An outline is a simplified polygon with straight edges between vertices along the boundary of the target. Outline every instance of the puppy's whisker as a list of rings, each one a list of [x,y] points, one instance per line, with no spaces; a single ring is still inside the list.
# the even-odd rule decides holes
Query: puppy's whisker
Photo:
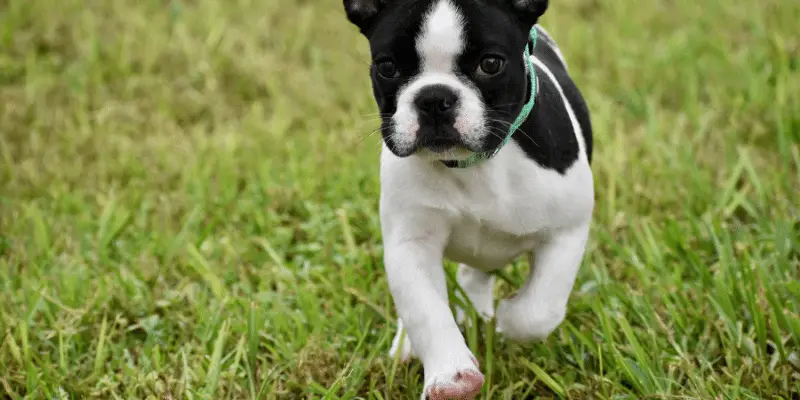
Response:
[[[495,137],[500,139],[503,140],[505,139],[505,133],[496,131],[496,128],[493,129],[491,128],[487,130],[487,132]]]
[[[511,111],[503,109],[512,106],[517,106],[520,104],[516,102],[511,102],[513,103],[496,104],[491,106],[487,108],[487,111],[496,112],[503,112],[509,115]]]
[[[369,118],[361,120],[360,123],[369,123],[382,122],[382,119],[379,117],[375,117],[373,118]]]
[[[522,129],[518,127],[517,131],[521,133],[524,137],[531,141],[532,143],[538,147],[540,146],[529,134]],[[506,121],[495,119],[489,119],[486,121],[491,122],[493,122],[504,126],[508,128],[512,127],[514,125]],[[505,136],[509,133],[507,132],[503,132],[503,139],[505,139]],[[496,129],[498,128],[493,128]]]
[[[502,112],[508,114],[512,113],[511,112],[511,110],[505,109],[506,106],[499,105],[495,105],[488,108],[487,107],[487,111],[494,112]]]
[[[507,125],[510,126],[513,124],[507,121],[495,118],[489,118],[488,121],[494,122]]]
[[[387,117],[387,118],[392,116],[392,114],[386,113],[376,112],[378,113],[371,113],[360,115],[362,117]]]
[[[371,136],[379,132],[383,133],[385,129],[389,129],[389,127],[385,127],[381,126],[371,131],[364,135],[362,135],[360,139],[356,142],[356,146],[360,145],[365,141]],[[394,133],[389,137],[393,137],[396,133]]]

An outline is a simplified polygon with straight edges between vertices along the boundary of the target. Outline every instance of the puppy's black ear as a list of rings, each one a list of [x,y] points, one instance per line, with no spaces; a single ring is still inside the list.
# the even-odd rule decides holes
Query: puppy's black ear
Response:
[[[385,4],[387,0],[344,0],[344,6],[348,19],[360,29],[362,33],[368,30],[375,18],[379,13]]]
[[[536,24],[539,18],[544,14],[548,7],[549,0],[508,0],[512,7],[518,14],[520,20],[531,27]]]

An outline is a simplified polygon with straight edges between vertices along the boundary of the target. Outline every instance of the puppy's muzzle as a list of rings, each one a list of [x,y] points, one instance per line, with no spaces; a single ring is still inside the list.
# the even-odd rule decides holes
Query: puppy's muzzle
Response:
[[[445,151],[461,143],[461,136],[454,126],[456,114],[459,104],[459,99],[457,93],[449,87],[444,85],[430,85],[421,89],[414,100],[414,104],[418,115],[420,128],[417,140],[417,145],[438,153]]]

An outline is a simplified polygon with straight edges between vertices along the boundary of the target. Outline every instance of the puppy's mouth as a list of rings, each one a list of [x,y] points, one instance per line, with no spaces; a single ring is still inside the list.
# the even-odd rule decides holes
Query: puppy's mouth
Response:
[[[435,153],[443,153],[454,148],[455,147],[460,145],[460,143],[454,140],[448,139],[436,139],[428,141],[420,146],[431,151]]]
[[[434,153],[440,154],[458,147],[465,147],[458,132],[453,126],[439,126],[426,129],[422,129],[418,134],[418,138],[417,147],[420,148],[429,150]]]

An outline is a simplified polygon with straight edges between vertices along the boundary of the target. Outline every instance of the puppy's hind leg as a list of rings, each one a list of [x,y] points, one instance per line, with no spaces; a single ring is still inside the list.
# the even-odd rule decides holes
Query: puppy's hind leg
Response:
[[[464,292],[480,317],[485,321],[487,321],[494,317],[494,276],[483,271],[468,266],[464,264],[460,264],[457,273],[457,282]],[[467,312],[458,305],[456,308],[456,319],[459,324],[465,323]],[[462,302],[467,303],[459,290],[456,294]]]
[[[402,320],[398,318],[397,321],[398,328],[392,343],[389,353],[392,358],[398,357],[400,361],[405,362],[417,357],[414,351],[410,340],[407,333],[404,329]]]

